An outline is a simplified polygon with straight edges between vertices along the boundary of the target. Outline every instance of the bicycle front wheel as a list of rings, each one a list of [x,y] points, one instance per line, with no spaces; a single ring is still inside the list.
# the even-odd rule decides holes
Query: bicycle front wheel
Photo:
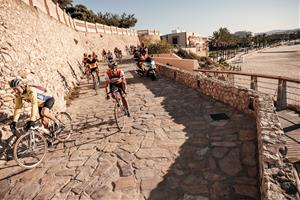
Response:
[[[64,142],[69,139],[72,134],[73,129],[72,120],[71,116],[66,112],[58,112],[55,117],[59,120],[61,127],[59,127],[56,134],[56,138],[61,142]]]
[[[30,169],[35,167],[39,165],[41,163],[45,156],[47,151],[47,143],[45,137],[40,133],[36,130],[30,130],[30,131],[20,137],[19,137],[14,146],[13,150],[14,158],[18,165],[26,169]]]
[[[125,124],[125,117],[126,119],[124,108],[122,103],[121,100],[117,100],[115,104],[114,111],[114,115],[117,126],[120,131],[124,128]]]

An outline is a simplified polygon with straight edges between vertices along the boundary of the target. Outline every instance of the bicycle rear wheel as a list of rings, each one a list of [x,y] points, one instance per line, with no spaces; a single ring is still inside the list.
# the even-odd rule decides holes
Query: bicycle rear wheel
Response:
[[[45,156],[47,152],[47,143],[45,137],[40,133],[36,130],[30,130],[30,131],[20,137],[19,137],[14,146],[13,150],[14,158],[18,165],[26,169],[30,169],[35,167],[41,163]]]
[[[58,130],[56,130],[56,138],[61,142],[63,142],[69,139],[72,134],[73,129],[72,120],[71,116],[66,112],[60,112],[55,115],[56,119],[59,120],[61,127],[58,128]]]
[[[114,111],[114,115],[117,126],[120,131],[124,128],[125,124],[125,120],[126,116],[123,105],[120,99],[118,99],[115,104]]]

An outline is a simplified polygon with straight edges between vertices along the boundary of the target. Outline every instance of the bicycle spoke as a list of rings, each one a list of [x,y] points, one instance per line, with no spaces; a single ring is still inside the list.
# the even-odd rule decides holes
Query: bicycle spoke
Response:
[[[69,114],[64,112],[63,112],[56,114],[56,118],[60,121],[61,125],[61,127],[55,132],[56,136],[59,141],[63,142],[69,139],[72,133],[72,128],[73,130],[72,124],[72,120]]]
[[[30,132],[20,137],[16,142],[14,149],[14,156],[17,163],[21,166],[25,168],[32,168],[38,165],[43,159],[45,155],[47,150],[46,141],[44,137],[40,134],[37,132]]]

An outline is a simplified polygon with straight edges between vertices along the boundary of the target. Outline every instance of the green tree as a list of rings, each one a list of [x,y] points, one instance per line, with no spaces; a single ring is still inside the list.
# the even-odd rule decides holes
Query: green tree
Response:
[[[103,14],[104,13],[99,12],[98,14],[97,12],[97,22],[102,24],[114,26],[122,28],[127,28],[134,27],[137,22],[137,20],[134,16],[134,14],[129,14],[123,13],[121,16],[116,14],[109,13],[107,12]]]
[[[155,54],[170,53],[171,49],[172,51],[172,46],[167,41],[163,40],[161,41],[160,41],[156,43],[146,44],[146,45],[148,49],[148,53],[151,54]]]
[[[65,9],[68,7],[72,6],[73,0],[52,0],[55,4],[58,3],[60,7],[60,8]]]
[[[79,4],[79,5],[67,7],[66,12],[71,15],[72,18],[76,18],[77,19],[82,20],[93,23],[98,23],[121,28],[127,28],[134,27],[137,22],[137,20],[134,16],[134,14],[129,14],[123,13],[121,16],[117,14],[113,14],[108,12],[104,13],[99,12],[96,14],[91,10],[89,10],[86,6]]]

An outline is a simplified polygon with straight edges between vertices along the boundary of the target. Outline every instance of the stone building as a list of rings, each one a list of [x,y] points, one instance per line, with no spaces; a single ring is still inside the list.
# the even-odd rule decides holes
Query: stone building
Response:
[[[208,39],[207,37],[203,37],[196,33],[192,32],[188,32],[177,30],[173,30],[172,33],[161,36],[161,39],[166,41],[173,45],[195,53],[199,55],[200,56],[208,56]]]

